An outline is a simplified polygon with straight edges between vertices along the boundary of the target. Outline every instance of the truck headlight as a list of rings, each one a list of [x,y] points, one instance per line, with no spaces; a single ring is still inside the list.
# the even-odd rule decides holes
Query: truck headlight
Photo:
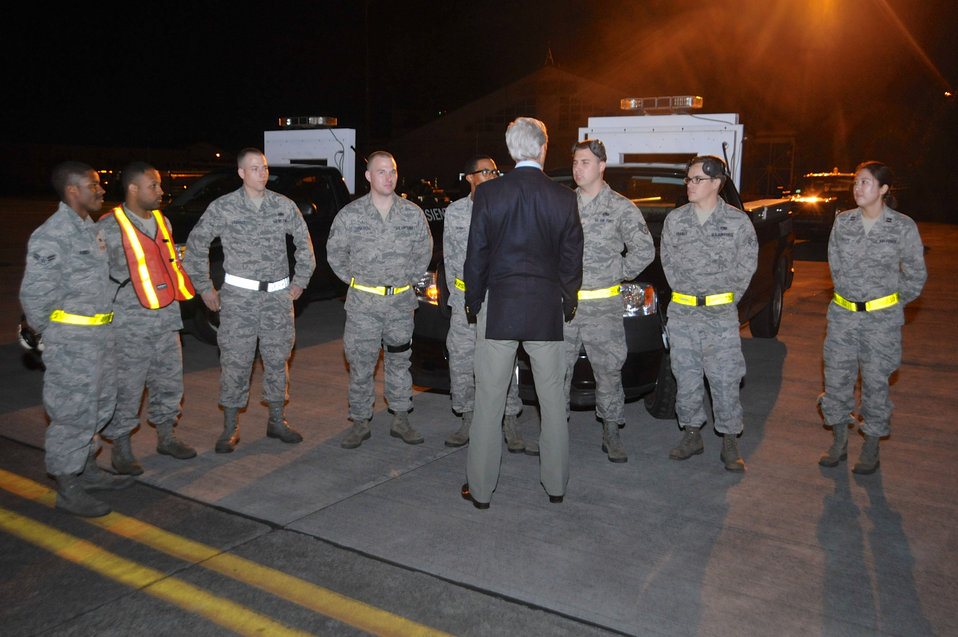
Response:
[[[437,283],[436,274],[434,271],[427,271],[419,281],[415,284],[414,289],[416,295],[419,301],[433,305],[438,305],[439,301],[439,291]]]
[[[621,283],[621,293],[625,301],[625,306],[624,317],[646,316],[653,315],[657,312],[657,298],[653,284],[639,282],[633,283]]]

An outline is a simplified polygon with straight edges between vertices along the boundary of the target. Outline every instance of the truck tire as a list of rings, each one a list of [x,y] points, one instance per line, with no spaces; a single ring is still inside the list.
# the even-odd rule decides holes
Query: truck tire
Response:
[[[219,325],[219,312],[213,312],[199,299],[196,303],[196,308],[192,318],[191,333],[199,340],[205,343],[213,345],[217,345],[217,336]]]
[[[665,350],[662,355],[655,389],[644,397],[645,406],[650,415],[658,419],[675,419],[675,404],[677,389],[676,381],[672,373],[669,351]]]
[[[783,311],[783,305],[784,287],[781,275],[776,275],[768,304],[749,321],[749,328],[752,336],[759,338],[775,338],[779,330]]]

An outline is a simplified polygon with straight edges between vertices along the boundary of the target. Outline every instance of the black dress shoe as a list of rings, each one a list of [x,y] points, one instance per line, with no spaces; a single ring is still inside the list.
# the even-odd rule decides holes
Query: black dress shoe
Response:
[[[465,499],[472,502],[476,508],[481,510],[488,509],[490,505],[488,502],[483,503],[475,500],[472,496],[470,492],[468,483],[464,483],[461,488],[461,496]]]
[[[549,499],[550,503],[562,503],[565,496],[561,495],[549,495]]]

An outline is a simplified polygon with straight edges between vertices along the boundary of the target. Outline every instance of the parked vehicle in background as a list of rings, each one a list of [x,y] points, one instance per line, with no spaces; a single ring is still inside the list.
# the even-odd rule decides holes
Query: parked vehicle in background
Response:
[[[624,162],[631,155],[662,154],[670,155],[723,154],[729,138],[735,140],[731,150],[736,158],[741,158],[742,126],[718,118],[734,119],[732,115],[709,115],[700,119],[686,114],[665,116],[589,118],[590,127],[580,129],[580,139],[599,138],[605,143],[609,158],[604,178],[611,188],[632,200],[641,210],[656,244],[656,259],[634,280],[623,283],[622,292],[627,305],[623,316],[628,352],[622,374],[627,401],[644,396],[647,410],[659,419],[674,416],[675,382],[671,372],[664,312],[672,295],[658,256],[659,240],[666,214],[688,201],[684,180],[687,168],[685,162]],[[742,323],[748,323],[754,337],[770,338],[776,336],[782,319],[784,292],[792,285],[794,234],[790,212],[791,204],[786,198],[743,203],[737,189],[737,174],[733,163],[733,178],[728,179],[720,195],[730,204],[746,211],[754,225],[759,245],[758,266],[747,291],[737,305]],[[420,300],[413,340],[412,372],[415,385],[448,391],[448,355],[444,344],[449,322],[445,306],[444,278],[440,261],[435,271],[428,272],[416,290]],[[595,380],[584,348],[574,368],[570,402],[574,408],[592,408],[595,403]],[[520,353],[517,371],[522,400],[532,402],[536,399],[529,361]],[[574,189],[571,167],[549,173],[553,179]],[[651,140],[658,150],[652,153],[642,151]],[[605,129],[618,131],[618,136],[602,134]]]
[[[790,199],[793,205],[793,218],[797,239],[825,240],[829,237],[835,217],[840,212],[856,207],[852,191],[854,173],[842,173],[836,168],[829,172],[808,173],[804,175],[791,193]]]
[[[332,221],[340,209],[351,200],[342,176],[336,168],[316,165],[270,165],[268,188],[292,199],[303,214],[310,234],[316,261],[316,268],[297,305],[315,299],[331,298],[344,294],[347,287],[333,273],[327,264],[325,247]],[[173,236],[178,248],[182,249],[191,230],[212,201],[239,188],[242,183],[235,168],[226,168],[211,172],[199,178],[174,199],[164,210],[173,227]],[[184,324],[198,339],[215,344],[219,321],[218,313],[211,312],[198,296],[190,301],[181,303]],[[222,248],[217,238],[210,247],[210,270],[215,287],[220,289],[224,277]],[[288,247],[291,270],[295,270],[295,248],[288,238]]]
[[[418,205],[423,211],[429,225],[433,240],[433,255],[431,260],[430,269],[432,270],[441,259],[442,249],[442,232],[446,207],[450,204],[451,200],[444,189],[440,188],[427,180],[419,180],[411,183],[402,184],[397,190],[397,194]]]

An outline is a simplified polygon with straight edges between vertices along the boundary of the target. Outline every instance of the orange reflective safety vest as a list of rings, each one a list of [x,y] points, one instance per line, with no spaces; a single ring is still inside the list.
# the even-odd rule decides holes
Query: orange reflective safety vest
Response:
[[[142,306],[151,309],[156,309],[168,306],[175,300],[184,301],[195,297],[195,291],[189,278],[183,269],[172,239],[162,216],[158,210],[151,211],[157,225],[156,237],[150,237],[135,227],[131,222],[122,208],[118,206],[112,211],[121,230],[122,242],[130,273],[130,278],[137,296]]]

